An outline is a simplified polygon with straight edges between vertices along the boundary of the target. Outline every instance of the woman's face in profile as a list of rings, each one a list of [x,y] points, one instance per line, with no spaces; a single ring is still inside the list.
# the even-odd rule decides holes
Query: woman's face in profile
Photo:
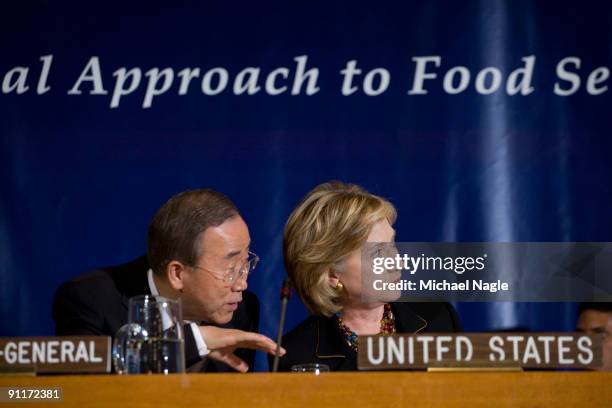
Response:
[[[368,291],[372,286],[371,282],[375,279],[383,279],[388,282],[399,280],[401,276],[399,271],[395,274],[386,273],[382,275],[373,275],[371,258],[378,256],[395,256],[390,254],[390,245],[382,245],[382,248],[377,249],[376,243],[390,243],[394,242],[395,236],[395,232],[386,218],[374,224],[367,238],[366,243],[358,250],[352,252],[345,260],[342,265],[338,274],[340,280],[343,284],[348,295],[347,304],[358,304],[364,301],[362,295],[371,296],[373,291]],[[368,271],[362,271],[362,258],[369,261],[367,265]],[[396,299],[385,299],[385,301],[391,301]],[[363,274],[366,279],[361,278]],[[377,297],[381,296],[380,292]],[[400,297],[398,293],[396,297]]]

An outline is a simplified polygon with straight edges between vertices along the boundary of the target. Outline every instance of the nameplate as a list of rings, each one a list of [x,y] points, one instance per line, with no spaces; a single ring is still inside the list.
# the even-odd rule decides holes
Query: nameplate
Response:
[[[21,373],[28,371],[39,373],[105,373],[110,372],[110,350],[111,338],[107,336],[61,336],[59,337],[18,337],[0,338],[0,372],[10,372]]]
[[[489,368],[493,367],[506,368],[511,367],[534,368],[575,368],[590,369],[602,366],[602,342],[600,336],[593,336],[579,333],[503,333],[435,334],[404,334],[365,336],[358,336],[358,369],[363,370],[379,370],[422,369],[436,367],[454,367],[461,368],[474,367]]]

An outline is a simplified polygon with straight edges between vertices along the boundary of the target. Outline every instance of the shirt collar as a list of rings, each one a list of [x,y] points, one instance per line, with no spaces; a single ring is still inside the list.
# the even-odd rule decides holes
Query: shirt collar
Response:
[[[147,276],[149,289],[152,295],[155,296],[159,296],[159,292],[155,284],[152,268],[147,271]]]

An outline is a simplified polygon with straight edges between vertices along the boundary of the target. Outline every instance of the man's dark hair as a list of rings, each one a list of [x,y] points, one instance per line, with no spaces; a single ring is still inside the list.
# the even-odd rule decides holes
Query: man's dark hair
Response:
[[[584,302],[579,304],[578,315],[580,316],[581,313],[587,310],[593,310],[603,312],[612,312],[612,302]]]
[[[221,193],[208,189],[200,189],[182,192],[169,199],[156,213],[149,225],[148,232],[148,245],[147,256],[152,270],[156,273],[163,273],[168,263],[174,260],[181,262],[187,265],[195,265],[200,256],[200,242],[204,233],[207,228],[219,226],[230,218],[239,215],[238,209],[228,197]]]

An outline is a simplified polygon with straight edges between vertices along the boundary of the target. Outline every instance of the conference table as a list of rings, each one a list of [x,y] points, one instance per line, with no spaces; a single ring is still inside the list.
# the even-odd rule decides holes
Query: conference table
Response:
[[[612,407],[612,373],[594,372],[382,372],[324,373],[317,375],[305,373],[203,374],[147,375],[126,376],[110,375],[31,376],[0,375],[0,387],[61,387],[64,401],[38,402],[0,403],[0,406],[33,407],[49,406],[60,407],[127,407],[138,408],[221,406],[244,407],[435,407],[502,407],[506,406],[531,407]]]

